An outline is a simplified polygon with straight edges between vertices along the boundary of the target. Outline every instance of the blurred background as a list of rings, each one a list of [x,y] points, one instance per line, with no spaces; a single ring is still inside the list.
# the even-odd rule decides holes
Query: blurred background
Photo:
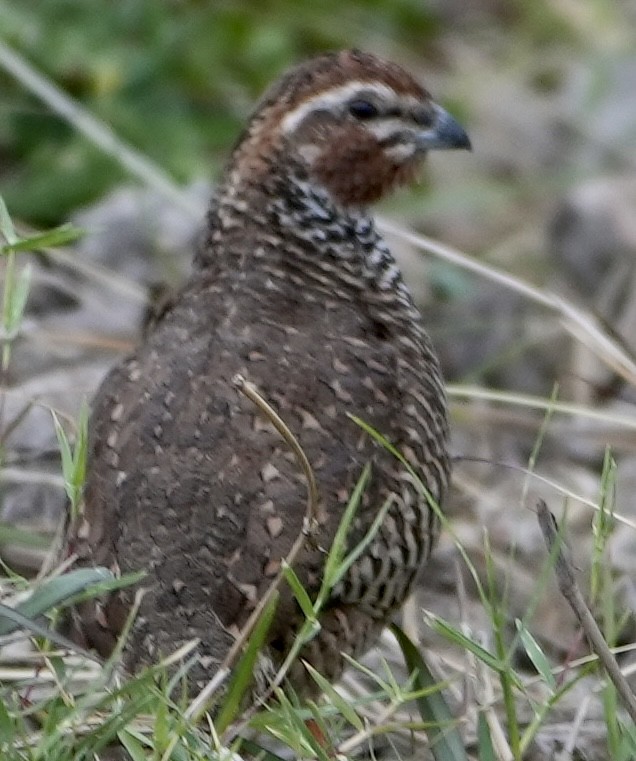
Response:
[[[105,372],[137,338],[145,309],[165,280],[174,286],[185,274],[213,182],[262,89],[290,65],[325,50],[356,46],[402,63],[463,123],[472,138],[473,152],[431,154],[418,184],[386,201],[377,213],[403,228],[421,232],[533,285],[546,302],[520,294],[520,289],[427,254],[397,236],[389,241],[420,304],[451,385],[456,490],[446,509],[476,568],[483,569],[483,530],[488,530],[512,616],[521,615],[534,597],[536,575],[545,553],[532,505],[542,495],[556,513],[565,508],[579,570],[588,570],[592,522],[609,446],[614,460],[611,488],[617,511],[629,521],[636,519],[636,422],[634,377],[617,370],[580,325],[576,341],[564,325],[563,310],[548,307],[561,299],[583,311],[632,363],[636,338],[636,4],[631,0],[353,0],[174,1],[0,0],[0,192],[21,231],[72,221],[87,232],[75,246],[19,259],[33,266],[31,292],[5,381],[1,518],[52,533],[65,502],[49,405],[75,418],[81,399],[90,397]],[[36,95],[16,56],[42,76],[54,102],[60,89],[172,179],[195,213],[189,214],[157,186],[141,184],[116,157],[107,153]],[[558,659],[575,643],[575,624],[554,589],[546,590],[533,623],[535,635]],[[631,636],[636,548],[633,525],[617,522],[611,565],[627,616],[622,638]],[[455,547],[443,538],[423,596],[427,608],[454,609]],[[3,557],[37,565],[27,551],[3,544]],[[510,468],[535,467],[547,483]],[[481,465],[464,461],[466,456],[483,458]],[[476,603],[473,621],[482,620]]]
[[[472,0],[468,3],[451,0],[384,0],[239,2],[123,0],[116,3],[75,0],[25,0],[0,3],[2,41],[27,58],[40,72],[110,125],[115,133],[157,162],[181,184],[214,177],[254,102],[264,88],[290,64],[325,50],[357,46],[399,61],[418,74],[439,99],[467,123],[476,149],[471,159],[443,156],[431,174],[443,173],[443,184],[431,198],[431,177],[407,200],[402,197],[393,203],[400,210],[414,207],[441,224],[448,214],[454,216],[454,242],[466,244],[474,253],[498,248],[534,226],[533,214],[546,213],[570,186],[601,173],[633,170],[636,109],[635,81],[636,10],[630,0]],[[0,182],[5,200],[16,216],[41,225],[58,222],[128,179],[117,162],[105,156],[4,70],[0,75]]]
[[[557,270],[588,298],[612,257],[633,243],[632,206],[622,211],[632,187],[589,185],[598,178],[633,177],[636,160],[636,6],[629,0],[444,0],[389,0],[227,2],[127,0],[115,3],[78,0],[1,0],[0,5],[0,40],[112,129],[117,136],[160,167],[182,186],[214,180],[254,103],[265,87],[289,65],[324,50],[357,46],[398,61],[416,73],[439,100],[467,126],[474,145],[473,155],[432,154],[419,185],[388,200],[382,212],[542,286]],[[106,153],[32,93],[25,81],[0,64],[0,191],[15,218],[38,226],[61,223],[116,188],[135,183],[120,161]],[[527,316],[505,293],[507,311],[500,320],[488,315],[493,295],[487,291],[478,311],[448,347],[447,375],[498,380],[503,365],[523,389],[549,393],[554,379],[542,377],[541,357],[515,369],[516,355],[547,339],[513,324]],[[418,262],[404,264],[423,300],[428,292],[473,311],[474,281],[452,267],[432,262],[418,283]],[[163,271],[132,273],[148,279],[178,278],[181,270],[170,254],[162,260]],[[511,327],[519,334],[517,344],[502,353],[499,332]],[[164,240],[147,240],[160,259]],[[447,320],[438,330],[455,331]],[[619,230],[608,215],[620,216]]]
[[[523,618],[549,656],[560,662],[586,650],[575,621],[551,581],[535,586],[546,554],[533,507],[540,496],[566,521],[577,569],[585,581],[593,553],[595,509],[604,498],[618,512],[607,566],[623,618],[613,641],[632,641],[635,631],[636,424],[634,362],[636,323],[636,4],[631,0],[346,0],[180,1],[0,0],[0,191],[21,234],[71,221],[86,232],[75,245],[18,256],[18,266],[32,268],[25,316],[12,342],[11,362],[4,371],[1,407],[0,556],[15,567],[37,571],[66,502],[51,408],[57,410],[71,433],[82,400],[90,399],[104,374],[135,341],[154,299],[185,276],[215,179],[257,98],[289,65],[326,50],[357,46],[404,64],[460,120],[471,136],[473,152],[431,154],[418,184],[388,199],[377,212],[401,229],[423,233],[463,252],[486,268],[480,275],[396,234],[388,239],[422,310],[449,380],[455,465],[454,490],[446,506],[454,531],[480,575],[490,564],[506,602],[511,631],[515,617]],[[420,593],[420,604],[453,619],[457,611],[458,556],[450,535],[444,535]],[[95,143],[95,120],[158,172],[159,181],[139,182],[126,158],[106,152]],[[488,636],[490,625],[469,581],[461,619]],[[87,136],[62,114],[66,95],[92,117]],[[569,705],[574,712],[591,693],[584,681]],[[427,630],[425,642],[443,647]],[[613,355],[598,337],[612,342]]]

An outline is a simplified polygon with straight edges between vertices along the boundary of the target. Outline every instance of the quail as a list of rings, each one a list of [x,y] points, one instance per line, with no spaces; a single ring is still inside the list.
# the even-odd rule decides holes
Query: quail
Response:
[[[435,539],[437,518],[429,502],[442,503],[449,478],[447,407],[439,362],[396,263],[365,208],[414,176],[428,150],[470,148],[465,131],[404,68],[367,53],[350,50],[319,56],[290,70],[264,95],[232,152],[207,220],[205,241],[196,254],[191,277],[144,336],[139,347],[106,377],[92,404],[83,516],[70,532],[68,546],[80,565],[106,565],[122,573],[143,570],[145,593],[123,651],[124,666],[133,671],[197,637],[200,641],[193,681],[213,676],[249,615],[268,588],[304,525],[307,485],[293,453],[262,412],[235,389],[237,373],[249,380],[289,427],[308,458],[318,486],[318,525],[294,560],[294,570],[310,597],[320,588],[325,558],[353,489],[367,463],[372,473],[346,537],[348,551],[361,543],[387,499],[389,505],[370,541],[334,588],[320,615],[320,630],[300,654],[328,679],[339,678],[346,654],[356,658],[370,646],[409,593]],[[71,624],[75,641],[110,655],[133,603],[134,587],[76,607]],[[303,616],[291,592],[284,587],[266,640],[268,657],[277,665],[288,651]],[[356,415],[386,437],[402,454],[426,486],[427,498],[404,466],[350,418]],[[290,672],[293,687],[310,690],[301,666]]]

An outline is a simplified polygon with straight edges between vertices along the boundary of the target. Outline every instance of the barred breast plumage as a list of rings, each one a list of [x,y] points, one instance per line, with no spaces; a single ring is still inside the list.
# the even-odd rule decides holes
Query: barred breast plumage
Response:
[[[310,596],[319,588],[324,560],[350,494],[366,463],[372,462],[372,475],[347,540],[349,548],[361,541],[387,498],[392,501],[376,534],[336,588],[321,618],[322,629],[303,654],[330,678],[337,678],[343,666],[342,652],[360,655],[408,594],[435,536],[435,514],[402,465],[347,416],[357,415],[387,437],[407,458],[436,502],[442,502],[448,481],[446,401],[438,361],[398,268],[364,207],[411,177],[427,149],[470,147],[464,130],[399,66],[353,50],[315,58],[288,73],[260,103],[233,153],[208,220],[207,240],[197,255],[192,277],[133,354],[109,374],[95,398],[90,426],[90,454],[83,520],[71,532],[69,546],[84,564],[105,564],[123,571],[145,569],[147,591],[123,655],[132,670],[199,636],[201,661],[192,674],[197,681],[213,674],[237,632],[276,574],[304,523],[306,486],[292,453],[254,405],[237,394],[232,381],[238,372],[255,384],[297,437],[315,472],[320,498],[320,521],[315,541],[306,543],[293,566]],[[73,628],[76,639],[106,654],[111,651],[131,604],[133,591],[124,589],[98,604],[88,603],[75,610]],[[302,616],[291,594],[283,592],[269,637],[269,653],[276,663],[287,650]],[[300,666],[291,673],[297,687],[305,688]]]

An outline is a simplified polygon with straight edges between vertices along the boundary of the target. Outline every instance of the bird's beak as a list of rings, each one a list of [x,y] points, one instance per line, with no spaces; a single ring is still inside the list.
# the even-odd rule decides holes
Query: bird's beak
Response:
[[[418,151],[425,151],[435,149],[471,149],[470,139],[463,128],[447,111],[434,103],[434,119],[432,125],[426,129],[419,132],[416,137],[416,143]]]

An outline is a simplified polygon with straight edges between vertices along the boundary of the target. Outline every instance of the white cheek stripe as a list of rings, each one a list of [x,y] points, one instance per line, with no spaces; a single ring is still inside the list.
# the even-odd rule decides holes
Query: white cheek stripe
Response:
[[[408,142],[410,143],[397,144],[383,149],[386,156],[397,163],[402,163],[412,158],[416,152],[416,146],[414,142]]]
[[[404,119],[393,117],[380,117],[375,120],[365,123],[365,126],[369,132],[373,134],[378,141],[381,141],[389,138],[396,134],[402,133],[407,131]]]
[[[393,89],[385,84],[365,82],[356,80],[322,92],[303,102],[295,109],[286,115],[281,124],[282,134],[289,134],[295,131],[310,112],[321,110],[332,110],[336,107],[345,103],[356,95],[371,92],[376,93],[382,100],[398,100],[398,96]]]

